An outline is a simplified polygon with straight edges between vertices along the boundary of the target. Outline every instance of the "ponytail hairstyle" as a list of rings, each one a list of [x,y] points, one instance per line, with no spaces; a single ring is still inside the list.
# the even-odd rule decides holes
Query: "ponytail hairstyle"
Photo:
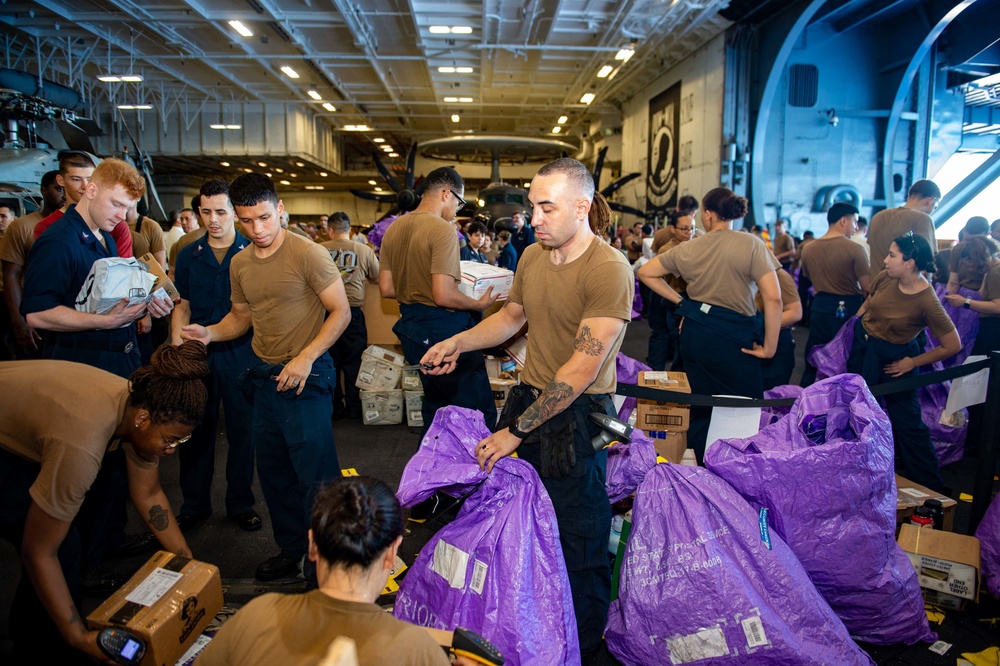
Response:
[[[604,196],[599,192],[595,192],[590,210],[588,214],[588,222],[591,229],[594,234],[600,236],[611,226],[612,220],[612,212]]]
[[[702,208],[712,212],[722,221],[727,222],[744,218],[749,210],[747,199],[737,195],[727,188],[719,187],[710,191],[703,197]]]
[[[202,380],[209,372],[206,346],[197,341],[188,341],[178,346],[163,344],[153,353],[150,364],[139,368],[132,374],[129,381],[130,388],[129,405],[149,411],[151,421],[156,425],[175,422],[194,427],[201,422],[208,396],[206,387]]]
[[[331,565],[341,565],[347,568],[358,566],[366,570],[402,534],[404,527],[402,509],[392,490],[381,480],[366,476],[340,477],[323,486],[316,495],[311,521],[314,542],[322,558]]]
[[[934,257],[928,241],[920,235],[914,234],[912,231],[897,238],[893,241],[899,249],[904,261],[913,260],[918,271],[923,271],[934,272],[936,268],[934,261]]]

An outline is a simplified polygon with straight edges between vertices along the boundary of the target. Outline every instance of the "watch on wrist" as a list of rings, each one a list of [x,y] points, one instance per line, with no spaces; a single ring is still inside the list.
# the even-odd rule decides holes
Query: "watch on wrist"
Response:
[[[508,427],[509,432],[519,439],[523,440],[528,437],[528,433],[522,431],[517,428],[517,421],[514,419]]]
[[[971,309],[971,298],[967,297],[964,302],[963,304],[963,308],[966,309]]]

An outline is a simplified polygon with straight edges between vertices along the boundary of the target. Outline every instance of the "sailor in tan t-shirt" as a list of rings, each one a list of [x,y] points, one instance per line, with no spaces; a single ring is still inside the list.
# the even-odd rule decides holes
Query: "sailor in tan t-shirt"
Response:
[[[940,189],[932,180],[917,180],[909,189],[907,201],[901,207],[883,210],[874,215],[870,222],[867,240],[870,250],[870,277],[872,281],[883,268],[883,262],[894,239],[911,231],[925,238],[933,254],[937,254],[937,245],[934,223],[930,215],[936,208],[941,198]]]
[[[0,512],[6,525],[0,536],[19,548],[25,571],[16,598],[21,602],[10,614],[10,636],[14,643],[11,663],[79,663],[83,651],[92,661],[106,661],[96,642],[97,631],[87,631],[81,619],[77,594],[82,556],[81,539],[99,529],[94,520],[76,520],[83,506],[91,517],[107,512],[116,477],[98,472],[121,464],[126,471],[131,498],[139,513],[165,549],[187,558],[193,556],[175,521],[158,477],[158,460],[186,441],[202,416],[207,393],[201,379],[207,373],[206,350],[200,343],[190,342],[178,347],[162,347],[153,357],[151,365],[138,368],[128,380],[85,364],[46,360],[18,361],[0,364],[0,384],[5,388],[0,408]]]
[[[337,376],[328,352],[350,321],[348,301],[340,273],[326,249],[283,228],[279,222],[284,209],[271,179],[260,173],[246,173],[230,183],[229,196],[246,237],[254,244],[240,252],[231,260],[232,309],[219,323],[206,327],[194,324],[182,327],[182,337],[208,343],[234,340],[253,328],[252,349],[259,363],[244,373],[243,384],[253,396],[253,428],[258,477],[271,518],[274,538],[282,552],[257,566],[256,577],[261,580],[272,580],[296,574],[305,552],[312,493],[318,485],[341,474],[331,426],[333,387]]]
[[[417,364],[431,346],[474,325],[470,312],[482,312],[496,301],[491,288],[477,300],[458,290],[460,278],[460,251],[457,232],[450,222],[464,204],[464,182],[459,174],[451,167],[441,167],[430,172],[424,181],[426,186],[420,203],[416,209],[394,221],[387,229],[381,244],[379,285],[382,298],[394,298],[399,302],[401,318],[393,327],[408,363]],[[423,425],[421,437],[427,432],[438,409],[452,404],[482,411],[486,425],[491,426],[496,422],[496,408],[482,353],[472,352],[463,355],[458,361],[457,371],[447,375],[421,375],[424,397],[422,405]]]
[[[593,178],[583,163],[563,157],[542,167],[531,182],[529,198],[535,208],[531,221],[538,242],[528,247],[519,263],[507,306],[475,327],[433,346],[421,360],[439,367],[430,373],[452,372],[460,354],[492,347],[515,335],[526,323],[530,326],[523,383],[512,390],[494,434],[478,444],[477,461],[489,473],[498,459],[515,452],[537,470],[554,505],[574,603],[580,647],[584,662],[599,648],[607,617],[610,568],[604,551],[612,513],[603,483],[607,451],[595,452],[590,440],[601,430],[587,418],[592,411],[614,414],[610,398],[616,387],[615,358],[631,316],[634,280],[629,265],[619,252],[597,236],[609,226],[611,215],[605,199],[595,191]]]
[[[329,251],[331,257],[340,270],[350,307],[351,318],[350,322],[330,351],[338,375],[343,374],[343,389],[339,380],[336,384],[334,396],[334,420],[346,416],[356,419],[361,418],[361,399],[356,383],[361,363],[361,356],[367,345],[367,331],[365,317],[362,307],[364,303],[366,284],[378,284],[379,261],[370,247],[350,240],[350,219],[345,212],[336,212],[327,218],[327,231],[331,239],[320,244]]]

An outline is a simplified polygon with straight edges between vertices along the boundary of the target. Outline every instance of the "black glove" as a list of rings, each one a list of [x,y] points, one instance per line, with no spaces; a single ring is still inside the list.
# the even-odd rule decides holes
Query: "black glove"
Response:
[[[548,478],[563,478],[571,475],[572,469],[576,464],[573,427],[572,419],[557,418],[553,419],[559,423],[548,422],[543,424],[540,440],[541,476]]]

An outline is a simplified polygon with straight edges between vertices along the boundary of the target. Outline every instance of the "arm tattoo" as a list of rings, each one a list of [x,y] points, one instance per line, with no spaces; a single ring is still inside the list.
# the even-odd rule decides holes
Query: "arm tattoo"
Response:
[[[158,505],[155,505],[150,508],[148,521],[149,525],[158,531],[163,531],[169,526],[169,515],[163,508]]]
[[[518,428],[523,431],[530,431],[548,420],[563,410],[572,402],[575,392],[569,383],[552,381],[543,391],[537,400],[530,405],[520,417]]]
[[[604,343],[599,339],[594,337],[588,325],[584,325],[581,330],[579,335],[574,341],[574,350],[579,351],[590,356],[599,357],[603,355],[604,351]]]
[[[74,604],[70,604],[69,609],[70,613],[69,624],[75,624],[80,622],[78,612]]]

